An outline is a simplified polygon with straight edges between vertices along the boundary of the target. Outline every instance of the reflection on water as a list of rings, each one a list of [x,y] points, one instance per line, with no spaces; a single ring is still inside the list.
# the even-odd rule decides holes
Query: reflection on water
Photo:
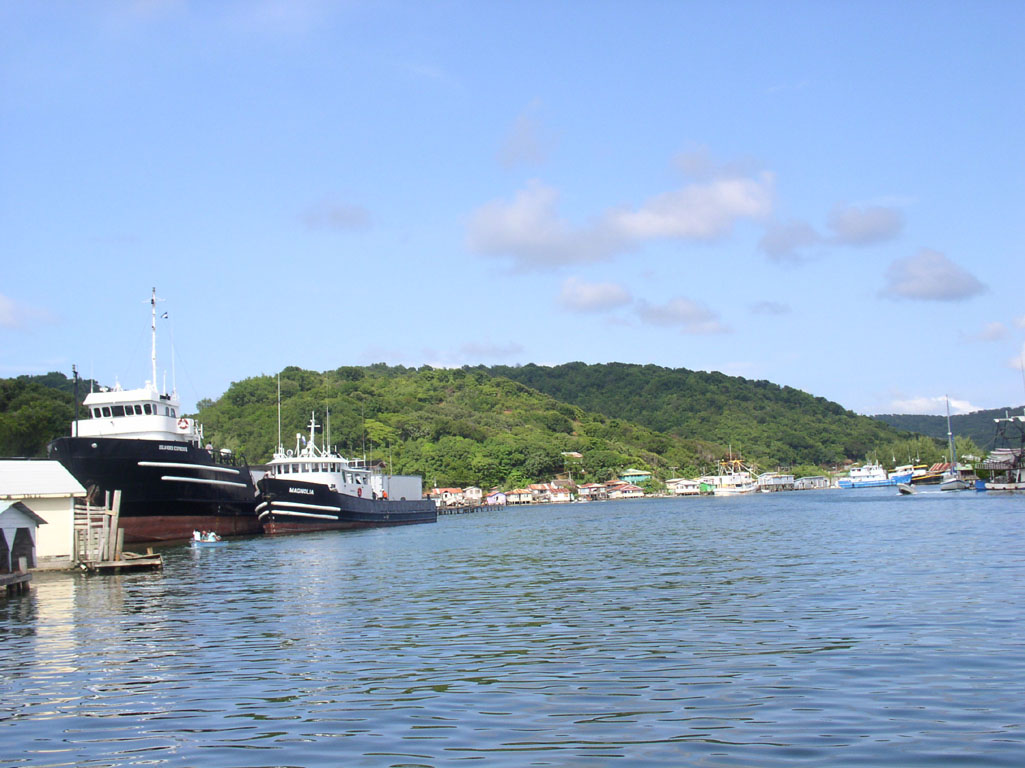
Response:
[[[1018,765],[1025,750],[1025,656],[1021,653],[1025,612],[1025,498],[962,494],[924,500],[874,490],[727,499],[654,500],[526,509],[443,518],[434,526],[237,541],[216,549],[165,549],[165,573],[40,578],[29,596],[0,603],[0,736],[6,765],[448,765],[478,759],[489,765],[601,765],[619,760],[641,765],[948,765]]]

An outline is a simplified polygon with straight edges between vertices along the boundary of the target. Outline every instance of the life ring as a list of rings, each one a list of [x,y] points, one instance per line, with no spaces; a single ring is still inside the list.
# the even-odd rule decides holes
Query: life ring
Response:
[[[357,496],[361,498],[362,496],[362,489],[361,487],[357,489]]]
[[[183,417],[178,420],[178,428],[184,430],[188,428],[188,420]]]

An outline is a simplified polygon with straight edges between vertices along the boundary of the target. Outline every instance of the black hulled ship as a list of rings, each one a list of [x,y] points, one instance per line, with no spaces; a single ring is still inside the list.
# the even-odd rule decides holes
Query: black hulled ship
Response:
[[[284,450],[280,443],[266,474],[258,483],[260,493],[257,511],[265,533],[274,534],[400,525],[437,522],[437,511],[433,500],[422,498],[422,479],[418,476],[387,475],[373,471],[364,461],[346,459],[333,450],[318,448],[315,441],[317,424],[311,417],[309,439],[297,434],[295,449]]]
[[[72,423],[72,436],[55,439],[48,448],[50,458],[60,461],[88,491],[90,504],[103,504],[111,492],[120,491],[119,517],[126,543],[170,541],[191,538],[193,530],[210,530],[224,537],[262,532],[256,514],[256,488],[246,460],[227,451],[217,451],[202,445],[202,428],[195,420],[182,416],[177,392],[160,393],[156,385],[156,290],[151,299],[153,344],[152,379],[141,389],[125,390],[118,387],[88,394],[83,403],[89,415]]]

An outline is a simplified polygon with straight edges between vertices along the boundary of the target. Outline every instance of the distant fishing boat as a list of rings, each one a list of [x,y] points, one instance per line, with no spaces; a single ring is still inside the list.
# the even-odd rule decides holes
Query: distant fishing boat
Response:
[[[758,483],[753,474],[753,468],[746,465],[738,458],[733,458],[731,453],[730,459],[719,461],[719,471],[717,475],[706,476],[702,478],[702,485],[710,490],[714,496],[733,496],[750,494],[758,491]]]
[[[1003,418],[994,419],[996,430],[994,441],[994,448],[982,466],[990,472],[990,479],[977,484],[978,490],[993,491],[1025,491],[1025,409],[1021,415],[1007,415]]]

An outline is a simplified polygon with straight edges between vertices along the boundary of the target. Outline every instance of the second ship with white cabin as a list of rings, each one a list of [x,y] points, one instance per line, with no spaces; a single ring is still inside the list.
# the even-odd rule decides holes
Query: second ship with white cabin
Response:
[[[256,510],[265,534],[276,534],[437,522],[437,510],[433,500],[422,498],[422,477],[407,475],[386,475],[372,470],[365,461],[347,459],[328,447],[316,446],[317,422],[311,417],[308,441],[302,434],[296,434],[296,448],[285,450],[280,441],[265,475],[258,481],[259,499]]]

